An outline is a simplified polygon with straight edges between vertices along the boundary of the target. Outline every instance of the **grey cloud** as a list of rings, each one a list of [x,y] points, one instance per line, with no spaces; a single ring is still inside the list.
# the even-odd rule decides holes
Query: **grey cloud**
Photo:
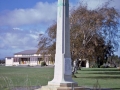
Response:
[[[5,32],[1,33],[0,38],[0,42],[3,44],[0,44],[0,48],[2,48],[6,49],[7,48],[16,49],[20,48],[18,49],[22,48],[20,49],[25,48],[29,48],[36,47],[38,42],[37,41],[38,36],[40,32],[38,31],[33,30],[29,31],[23,30],[24,31],[16,30],[12,29],[12,30]],[[31,31],[34,31],[34,33],[32,32],[31,34]]]
[[[56,3],[47,3],[39,2],[35,7],[28,9],[16,9],[12,11],[9,11],[8,13],[0,15],[0,26],[4,25],[15,26],[23,25],[28,24],[40,23],[45,22],[47,23],[53,21],[51,20],[55,20],[56,16]]]

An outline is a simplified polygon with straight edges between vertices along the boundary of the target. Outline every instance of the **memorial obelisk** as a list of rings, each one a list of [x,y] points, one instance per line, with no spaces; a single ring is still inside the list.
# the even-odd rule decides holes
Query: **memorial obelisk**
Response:
[[[57,28],[56,43],[56,47],[55,62],[54,73],[54,77],[52,81],[49,81],[47,86],[41,86],[43,87],[39,90],[73,90],[74,87],[74,90],[82,90],[76,87],[77,83],[72,80],[72,71],[71,62],[70,45],[70,38],[69,21],[69,0],[58,0],[58,4],[57,21]]]
[[[50,82],[49,81],[48,85],[68,85],[69,83],[70,87],[74,82],[72,79],[71,61],[70,46],[70,37],[69,22],[69,0],[58,0],[58,5],[57,20],[57,28],[56,43],[56,48],[55,63],[54,75],[54,79]]]

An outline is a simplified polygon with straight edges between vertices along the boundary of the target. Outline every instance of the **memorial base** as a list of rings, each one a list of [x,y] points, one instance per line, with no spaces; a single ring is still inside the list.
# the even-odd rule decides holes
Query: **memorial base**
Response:
[[[70,84],[71,85],[67,84],[62,84],[58,86],[54,85],[51,85],[43,86],[40,88],[35,90],[86,90],[84,89],[86,88],[77,86],[77,84],[72,85]]]

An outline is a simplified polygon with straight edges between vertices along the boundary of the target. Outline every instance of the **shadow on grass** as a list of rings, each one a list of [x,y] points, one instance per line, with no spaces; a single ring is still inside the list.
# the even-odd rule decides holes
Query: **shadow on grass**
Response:
[[[92,68],[88,69],[83,69],[80,71],[120,71],[120,69],[114,68]]]
[[[86,77],[88,76],[84,77],[83,76],[79,77],[77,75],[77,78],[86,78],[99,79],[120,79],[120,76],[92,76]]]
[[[101,74],[114,75],[120,75],[120,72],[94,72],[92,73],[84,73],[87,74]],[[78,73],[81,74],[83,73]]]
[[[120,90],[120,88],[110,88],[113,90]]]

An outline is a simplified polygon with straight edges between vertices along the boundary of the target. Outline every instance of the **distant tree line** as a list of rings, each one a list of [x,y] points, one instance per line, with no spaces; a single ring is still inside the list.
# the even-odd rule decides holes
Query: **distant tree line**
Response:
[[[115,51],[117,50],[119,45],[117,41],[119,39],[120,35],[118,34],[119,30],[118,28],[119,26],[119,21],[120,15],[118,11],[113,7],[108,7],[109,3],[110,2],[108,2],[104,4],[104,5],[93,10],[89,9],[88,8],[87,6],[80,3],[78,7],[72,8],[70,12],[70,37],[71,43],[70,41],[71,51],[71,56],[72,60],[79,59],[84,60],[82,59],[95,60],[95,61],[99,68],[102,64],[107,62],[108,58],[113,56]],[[55,23],[49,27],[46,31],[45,34],[40,34],[39,39],[38,48],[38,52],[42,51],[43,54],[51,54],[51,60],[53,60],[54,62],[56,43],[56,35],[57,23]]]
[[[108,63],[112,65],[114,67],[115,66],[116,67],[120,67],[120,56],[116,55],[113,55],[108,58]]]
[[[1,59],[0,62],[0,64],[5,64],[5,60]]]

